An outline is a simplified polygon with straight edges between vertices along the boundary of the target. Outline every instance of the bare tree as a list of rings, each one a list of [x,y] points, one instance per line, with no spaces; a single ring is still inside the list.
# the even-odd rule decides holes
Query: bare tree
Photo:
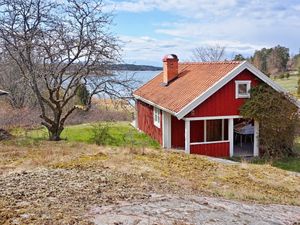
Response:
[[[194,49],[192,53],[193,53],[192,59],[193,61],[208,62],[213,62],[220,61],[224,60],[225,55],[225,51],[226,47],[215,44],[217,45],[211,46],[199,47]]]
[[[30,87],[28,82],[22,75],[18,66],[15,61],[10,58],[10,56],[2,52],[0,56],[0,88],[9,92],[7,99],[10,105],[14,108],[20,109],[26,107],[32,107],[36,106],[36,99],[34,94]]]
[[[29,83],[36,96],[41,113],[42,124],[49,130],[49,140],[60,140],[60,135],[64,128],[65,121],[76,109],[80,108],[75,101],[77,91],[82,85],[86,85],[91,92],[85,109],[89,108],[93,96],[101,94],[106,97],[128,99],[131,93],[133,81],[131,77],[123,77],[119,75],[114,75],[110,70],[110,65],[120,60],[118,40],[110,32],[110,25],[112,21],[111,13],[103,12],[103,1],[91,0],[69,0],[65,1],[45,0],[1,0],[0,13],[0,29],[1,47],[5,49],[18,66],[22,75]]]

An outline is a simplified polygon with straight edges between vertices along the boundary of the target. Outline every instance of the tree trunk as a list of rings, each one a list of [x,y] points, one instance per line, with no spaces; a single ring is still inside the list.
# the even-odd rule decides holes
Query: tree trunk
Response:
[[[60,141],[61,139],[61,137],[60,136],[64,128],[65,127],[62,127],[58,125],[54,125],[49,129],[48,127],[49,139],[51,141]]]

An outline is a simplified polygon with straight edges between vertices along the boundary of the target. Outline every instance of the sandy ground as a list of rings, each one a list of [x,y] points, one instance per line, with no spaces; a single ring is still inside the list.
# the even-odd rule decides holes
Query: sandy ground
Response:
[[[93,222],[98,225],[148,225],[152,224],[177,225],[193,224],[197,225],[206,224],[251,224],[255,225],[272,224],[300,224],[300,207],[287,206],[283,205],[271,205],[251,204],[217,198],[194,196],[185,196],[180,197],[172,195],[152,195],[150,199],[141,201],[123,202],[116,204],[103,207],[94,207],[90,213]]]

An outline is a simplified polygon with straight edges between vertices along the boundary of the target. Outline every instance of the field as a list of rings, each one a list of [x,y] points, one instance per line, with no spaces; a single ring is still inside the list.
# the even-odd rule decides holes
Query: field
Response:
[[[107,126],[108,131],[107,132],[108,134],[103,141],[102,145],[117,147],[142,147],[158,149],[160,147],[159,143],[155,141],[148,136],[144,134],[139,132],[135,129],[127,122],[118,122],[114,123],[98,123],[86,124],[67,126],[61,135],[63,139],[69,142],[81,142],[89,144],[95,144],[95,141],[93,137],[97,131],[101,130]],[[300,172],[300,137],[296,141],[295,147],[294,149],[298,156],[274,161],[254,160],[253,163],[258,164],[269,164],[276,167],[291,171]],[[19,129],[15,129],[12,133],[22,139],[19,139],[20,145],[33,142],[38,142],[43,140],[47,140],[47,133],[46,129],[39,129],[29,130]],[[243,159],[233,159],[241,161]]]
[[[279,79],[281,78],[276,78],[274,81],[287,90],[291,93],[291,94],[296,95],[297,91],[298,81],[298,76],[294,75],[292,75],[287,79],[288,78]]]
[[[103,135],[104,137],[102,145],[116,146],[127,147],[133,146],[138,147],[143,147],[160,148],[159,143],[152,139],[148,136],[143,133],[139,132],[130,125],[129,122],[104,122],[100,123],[96,123],[67,126],[64,130],[61,136],[65,141],[72,142],[80,142],[93,144],[96,140],[95,136],[99,136]],[[23,138],[24,141],[34,141],[47,140],[48,134],[45,128],[35,129],[30,130],[20,129],[14,129],[12,132],[13,135]]]
[[[27,138],[20,137],[0,144],[0,224],[90,224],[89,211],[96,206],[107,206],[121,202],[128,202],[141,201],[145,204],[156,196],[171,196],[171,200],[181,201],[186,196],[191,199],[188,205],[196,201],[193,196],[205,196],[214,198],[199,201],[203,207],[214,203],[220,217],[228,213],[225,209],[228,204],[242,204],[240,208],[246,207],[242,201],[252,202],[247,208],[260,211],[253,203],[277,203],[291,205],[300,205],[300,176],[288,172],[268,165],[238,164],[224,164],[211,161],[204,157],[135,146],[127,147],[106,147],[74,141],[63,141],[56,143],[40,140],[29,142]],[[220,208],[220,197],[241,202],[242,203],[231,202],[223,203],[225,208]],[[284,210],[285,214],[294,210],[300,212],[300,208],[283,208],[279,206],[279,212]],[[290,218],[294,217],[298,214],[294,212]],[[173,222],[173,224],[186,224]],[[269,206],[264,206],[265,210]]]

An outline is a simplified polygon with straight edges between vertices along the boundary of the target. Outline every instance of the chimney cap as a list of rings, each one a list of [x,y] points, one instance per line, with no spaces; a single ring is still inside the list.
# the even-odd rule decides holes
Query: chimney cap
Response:
[[[178,58],[176,54],[167,54],[169,55],[165,55],[163,59],[163,61],[166,61],[171,59],[172,60],[177,60],[178,62]]]

